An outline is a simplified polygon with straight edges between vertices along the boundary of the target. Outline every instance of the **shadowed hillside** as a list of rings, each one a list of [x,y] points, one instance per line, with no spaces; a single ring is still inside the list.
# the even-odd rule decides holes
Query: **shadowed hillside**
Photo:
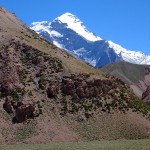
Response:
[[[143,99],[149,103],[149,96],[150,76],[150,67],[147,65],[141,65],[133,64],[125,62],[119,62],[117,63],[113,63],[109,65],[107,65],[100,69],[100,70],[105,72],[106,73],[113,75],[119,78],[123,81],[130,86],[134,93],[139,97]]]
[[[144,79],[145,71],[145,67],[148,65],[141,65],[133,64],[126,62],[116,62],[118,63],[114,63],[107,65],[100,69],[101,70],[109,74],[111,74],[118,77],[124,81],[126,83],[131,84],[135,84],[139,82],[139,80],[143,80]]]

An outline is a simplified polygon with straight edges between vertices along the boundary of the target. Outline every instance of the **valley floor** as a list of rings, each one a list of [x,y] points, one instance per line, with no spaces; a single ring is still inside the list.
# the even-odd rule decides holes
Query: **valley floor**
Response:
[[[150,139],[145,139],[147,140],[125,140],[107,141],[99,141],[79,143],[68,143],[62,144],[64,143],[50,144],[27,144],[9,145],[0,145],[0,149],[5,150],[40,150],[150,150]]]

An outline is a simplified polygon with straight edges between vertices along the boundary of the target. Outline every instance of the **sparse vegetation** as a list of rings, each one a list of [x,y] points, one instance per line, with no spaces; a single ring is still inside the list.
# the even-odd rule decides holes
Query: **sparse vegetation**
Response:
[[[23,125],[21,126],[17,129],[16,130],[14,134],[16,139],[18,142],[23,140],[24,139],[29,138],[31,136],[36,133],[36,121],[34,120],[30,120],[28,121]]]
[[[104,150],[149,150],[150,145],[150,141],[148,140],[118,140],[114,141],[103,141],[87,142],[71,143],[61,144],[63,143],[57,144],[33,144],[27,145],[29,144],[25,144],[19,145],[21,144],[13,145],[1,145],[0,148],[2,148],[4,150],[10,150],[8,149],[15,150],[20,150],[20,146],[21,148],[21,150],[27,150],[25,149],[32,150],[84,150]]]

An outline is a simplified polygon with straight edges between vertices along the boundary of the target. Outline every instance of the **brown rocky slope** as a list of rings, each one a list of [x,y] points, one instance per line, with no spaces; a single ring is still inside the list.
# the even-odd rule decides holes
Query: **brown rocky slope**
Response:
[[[0,88],[0,143],[38,143],[57,142],[78,141],[108,139],[119,139],[124,138],[128,139],[145,138],[149,138],[150,128],[150,111],[149,107],[138,99],[120,79],[102,73],[74,57],[70,54],[63,50],[58,48],[40,37],[34,32],[27,27],[11,13],[1,7],[0,10]]]

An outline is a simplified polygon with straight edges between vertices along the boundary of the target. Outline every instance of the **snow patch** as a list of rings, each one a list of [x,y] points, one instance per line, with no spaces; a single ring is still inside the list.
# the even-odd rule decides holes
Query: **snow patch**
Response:
[[[56,31],[54,30],[51,31],[51,36],[59,37],[63,37],[63,35],[62,35]]]
[[[64,49],[63,45],[62,45],[56,41],[53,41],[53,44],[57,46],[59,48]]]
[[[96,66],[96,59],[88,58],[85,57],[84,60],[90,64],[90,65],[95,66]]]
[[[96,66],[97,61],[95,60],[97,59],[92,58],[88,58],[84,56],[86,56],[88,52],[87,51],[87,50],[83,48],[79,48],[81,49],[73,50],[73,55],[74,53],[77,57],[85,57],[83,58],[85,62],[86,62],[93,66]]]
[[[47,32],[50,36],[55,37],[63,37],[63,35],[62,35],[58,32],[54,30],[52,30],[50,25],[52,24],[46,21],[41,21],[43,22],[36,22],[32,23],[31,27],[30,28],[35,31],[39,34],[41,32]]]

